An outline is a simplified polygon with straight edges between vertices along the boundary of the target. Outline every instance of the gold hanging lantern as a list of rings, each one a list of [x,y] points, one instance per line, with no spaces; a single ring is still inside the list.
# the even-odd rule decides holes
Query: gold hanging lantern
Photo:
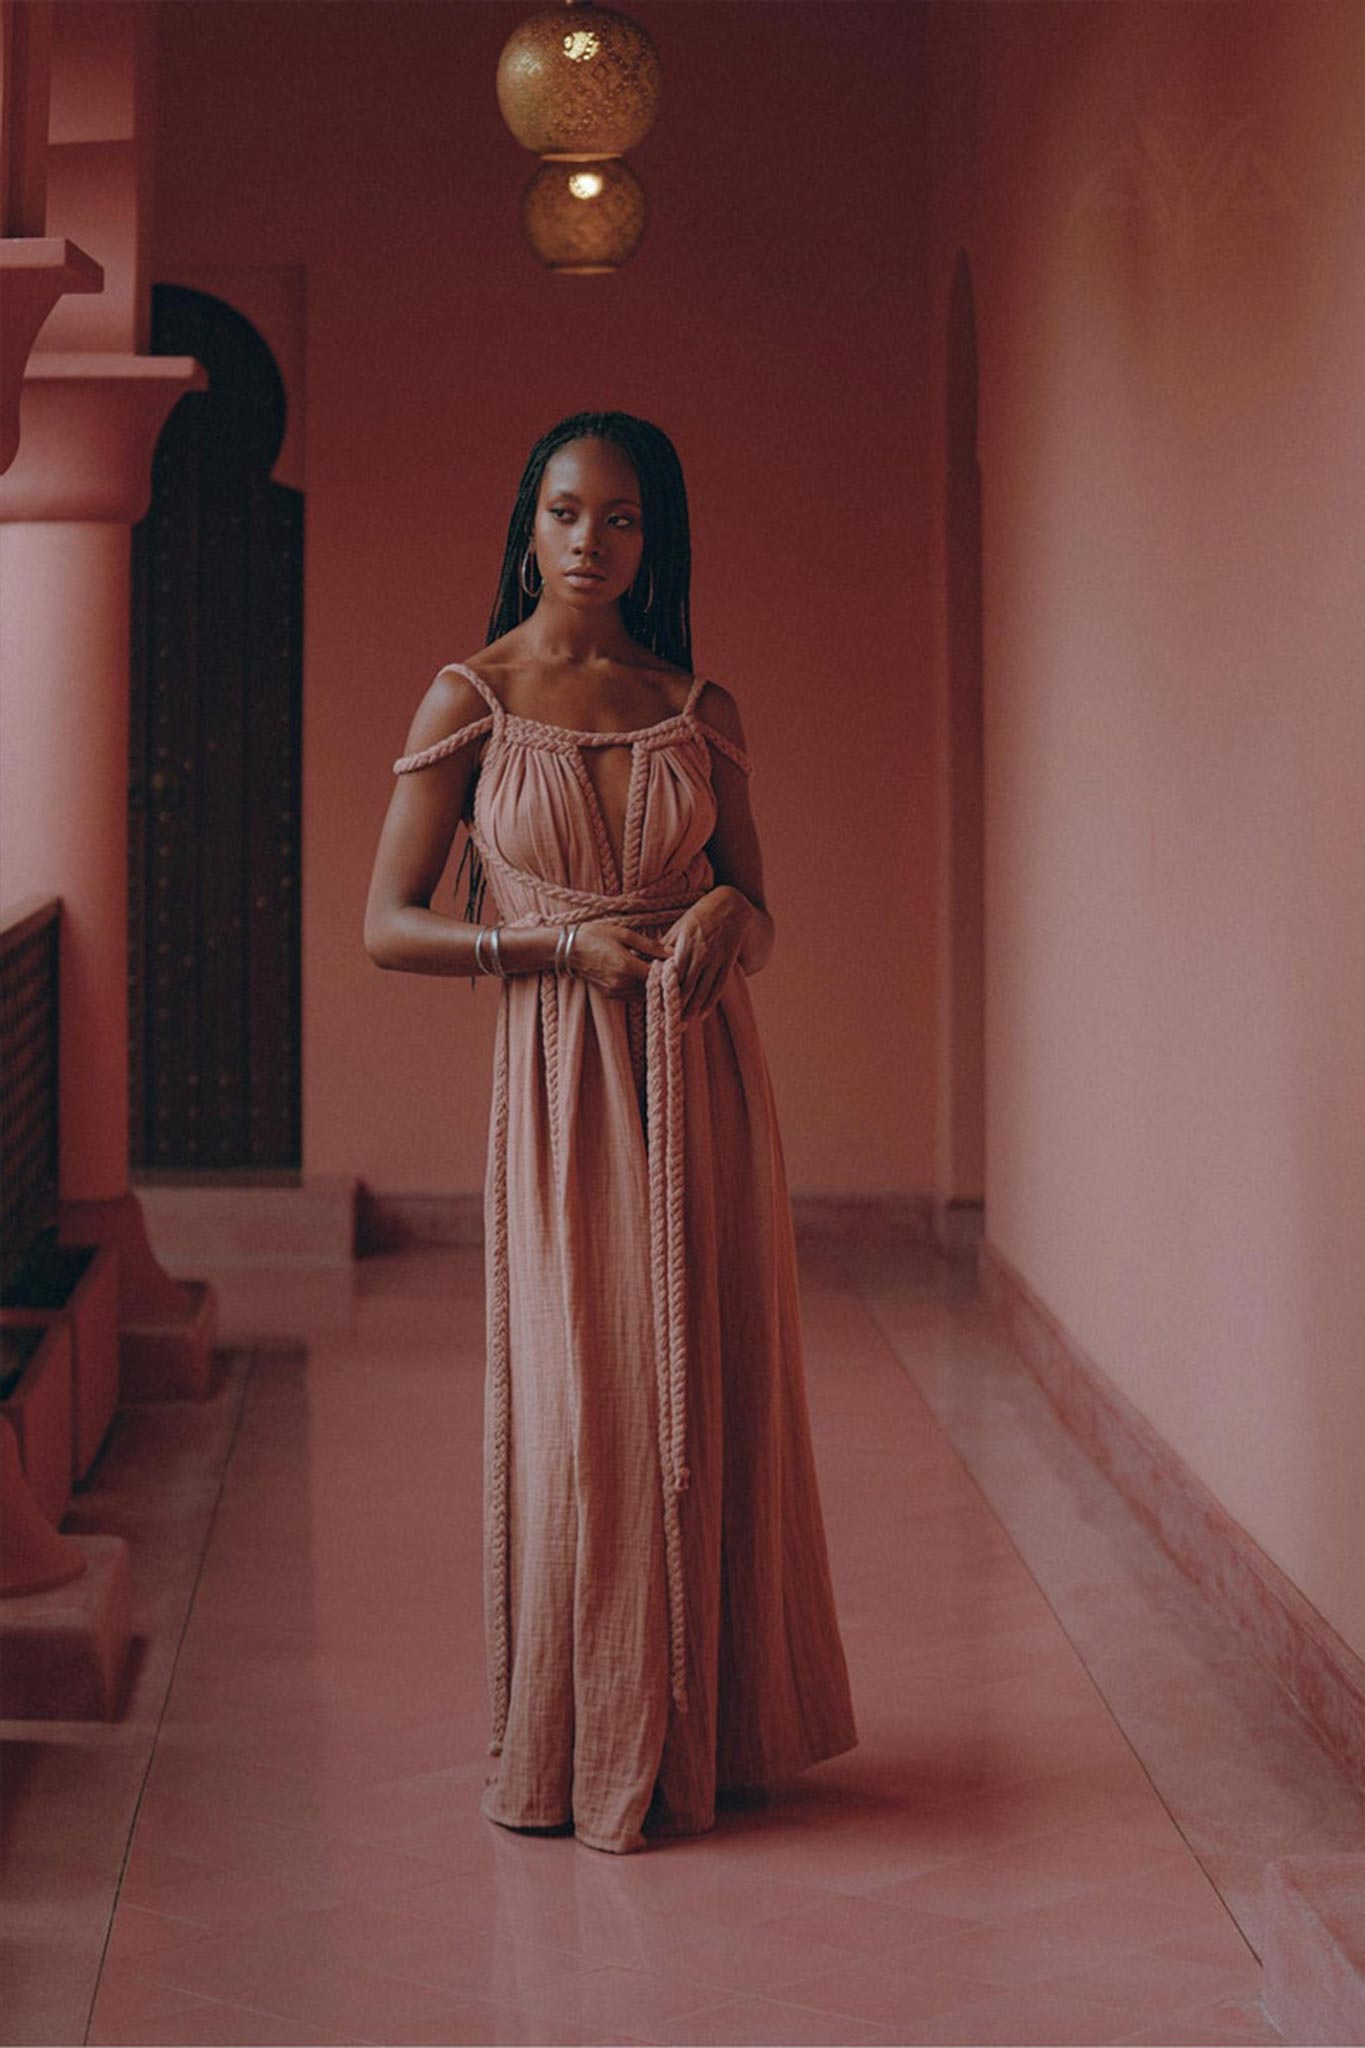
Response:
[[[654,122],[659,100],[660,66],[657,48],[647,31],[627,15],[589,0],[566,0],[566,4],[543,9],[518,26],[504,45],[497,69],[497,93],[502,116],[520,145],[547,160],[570,162],[617,157],[643,140]]]
[[[621,158],[613,157],[590,161],[548,161],[540,167],[525,189],[522,204],[522,224],[533,251],[550,271],[565,274],[594,274],[613,271],[628,259],[640,241],[645,223],[645,194],[639,180]]]

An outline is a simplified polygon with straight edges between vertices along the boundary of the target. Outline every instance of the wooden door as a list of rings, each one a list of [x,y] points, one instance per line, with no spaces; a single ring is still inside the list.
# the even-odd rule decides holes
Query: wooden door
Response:
[[[131,1165],[143,1173],[193,1179],[296,1177],[301,1161],[300,849],[303,495],[269,477],[285,428],[285,391],[275,361],[255,327],[221,299],[183,287],[156,285],[153,291],[152,353],[192,355],[207,367],[209,388],[185,396],[170,415],[155,452],[152,507],[134,531],[130,834]]]

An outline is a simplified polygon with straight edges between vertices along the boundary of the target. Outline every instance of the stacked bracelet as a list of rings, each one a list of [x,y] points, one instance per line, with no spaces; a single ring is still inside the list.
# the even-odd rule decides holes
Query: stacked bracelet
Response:
[[[494,972],[506,978],[506,971],[502,964],[500,950],[501,926],[495,925],[491,927],[481,927],[476,937],[474,953],[476,967],[480,973]],[[485,939],[488,940],[492,958],[492,966],[485,963],[483,949]]]
[[[506,979],[507,971],[501,960],[501,925],[481,926],[475,938],[474,955],[475,967],[479,973],[495,973]],[[575,922],[560,929],[553,956],[554,972],[571,972],[571,949],[579,924]],[[487,939],[492,964],[484,959],[484,943]]]
[[[561,928],[556,945],[553,962],[554,969],[557,973],[571,971],[570,961],[571,949],[578,926],[576,922]]]

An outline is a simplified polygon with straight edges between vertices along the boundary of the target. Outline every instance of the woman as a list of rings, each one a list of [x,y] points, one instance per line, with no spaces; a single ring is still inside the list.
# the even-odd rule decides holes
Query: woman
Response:
[[[501,977],[485,1197],[488,1360],[484,1444],[485,1614],[497,1775],[486,1781],[482,1812],[509,1828],[566,1827],[592,1847],[619,1853],[714,1825],[717,1790],[770,1784],[856,1743],[810,1444],[793,1239],[780,1136],[746,980],[772,947],[739,710],[726,688],[691,673],[688,508],[677,453],[661,429],[619,411],[566,417],[532,449],[514,508],[488,646],[439,672],[414,715],[378,850],[364,927],[367,952],[383,968]],[[461,819],[475,853],[463,923],[428,908]],[[490,880],[501,920],[489,930],[479,915]]]

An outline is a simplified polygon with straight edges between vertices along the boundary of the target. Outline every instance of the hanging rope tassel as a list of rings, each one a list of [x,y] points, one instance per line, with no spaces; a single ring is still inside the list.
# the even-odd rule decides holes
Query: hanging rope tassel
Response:
[[[488,1282],[490,1327],[488,1353],[487,1415],[489,1468],[485,1538],[491,1566],[490,1665],[492,1727],[489,1754],[501,1754],[508,1716],[510,1689],[509,1545],[510,1433],[510,1294],[508,1257],[507,1145],[509,1098],[508,1075],[508,1011],[504,991],[496,1028],[491,1142],[493,1150],[492,1259]]]
[[[678,1494],[687,1489],[691,1478],[686,1462],[685,1186],[681,1002],[676,963],[670,956],[654,962],[646,984],[651,1269],[670,1646],[671,1695],[679,1712],[687,1712],[685,1594]]]

